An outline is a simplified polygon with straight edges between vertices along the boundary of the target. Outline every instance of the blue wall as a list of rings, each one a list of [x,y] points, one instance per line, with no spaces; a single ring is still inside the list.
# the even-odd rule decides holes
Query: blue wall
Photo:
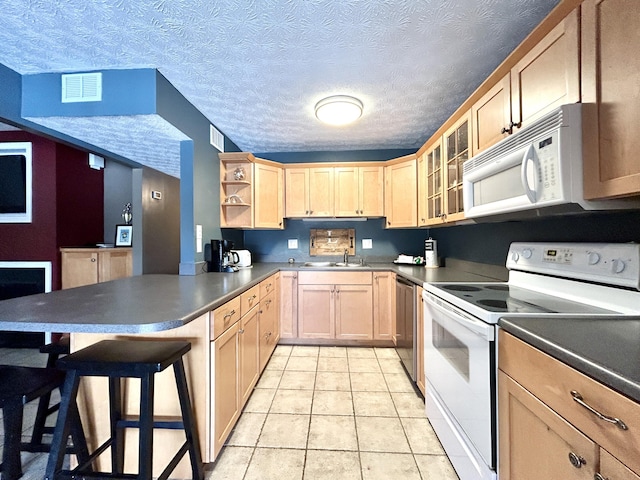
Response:
[[[285,152],[255,153],[254,155],[258,157],[284,163],[311,163],[334,162],[380,161],[383,161],[415,153],[415,149],[388,149],[384,150],[364,150],[342,151],[324,151],[302,152]]]

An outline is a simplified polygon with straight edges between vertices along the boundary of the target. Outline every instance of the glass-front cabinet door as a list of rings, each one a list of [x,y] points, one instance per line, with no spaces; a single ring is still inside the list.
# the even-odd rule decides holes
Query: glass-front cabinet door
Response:
[[[471,124],[469,112],[467,113],[444,134],[445,163],[446,167],[443,173],[443,181],[445,192],[444,221],[449,222],[464,219],[463,197],[462,168],[465,161],[471,157],[472,153],[469,140],[471,136],[470,134]]]
[[[443,175],[442,140],[439,140],[430,146],[420,157],[419,162],[420,186],[419,197],[420,200],[419,205],[420,210],[419,215],[419,226],[424,226],[442,223],[444,211],[443,183],[442,176]]]

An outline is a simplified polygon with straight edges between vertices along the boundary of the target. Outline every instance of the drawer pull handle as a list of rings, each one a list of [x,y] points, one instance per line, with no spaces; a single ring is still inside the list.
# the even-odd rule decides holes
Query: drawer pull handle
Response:
[[[228,322],[233,316],[236,313],[235,310],[233,310],[231,311],[223,317],[223,320],[225,324],[228,323]]]
[[[607,479],[609,478],[605,477],[599,473],[596,473],[594,476],[594,480],[609,480]]]
[[[568,456],[571,463],[575,468],[580,468],[583,466],[582,465],[586,464],[586,460],[582,457],[572,452],[570,452]]]
[[[588,410],[595,415],[600,419],[613,424],[617,425],[620,429],[624,430],[628,430],[627,425],[620,419],[602,414],[585,402],[581,394],[574,390],[570,392],[574,400],[580,405]]]

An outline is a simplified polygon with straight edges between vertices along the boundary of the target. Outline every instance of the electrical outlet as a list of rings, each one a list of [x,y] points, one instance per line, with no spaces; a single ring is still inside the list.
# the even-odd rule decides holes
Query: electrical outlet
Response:
[[[298,240],[296,239],[288,239],[288,249],[298,249]]]
[[[372,249],[373,245],[372,243],[372,239],[362,239],[362,248],[365,249]]]

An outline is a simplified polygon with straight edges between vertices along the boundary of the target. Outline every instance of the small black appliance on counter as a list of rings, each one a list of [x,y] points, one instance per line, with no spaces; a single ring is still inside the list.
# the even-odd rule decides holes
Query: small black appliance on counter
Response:
[[[230,265],[231,251],[234,246],[233,242],[227,240],[211,239],[211,260],[208,264],[208,272],[234,272],[238,271],[238,267]]]

